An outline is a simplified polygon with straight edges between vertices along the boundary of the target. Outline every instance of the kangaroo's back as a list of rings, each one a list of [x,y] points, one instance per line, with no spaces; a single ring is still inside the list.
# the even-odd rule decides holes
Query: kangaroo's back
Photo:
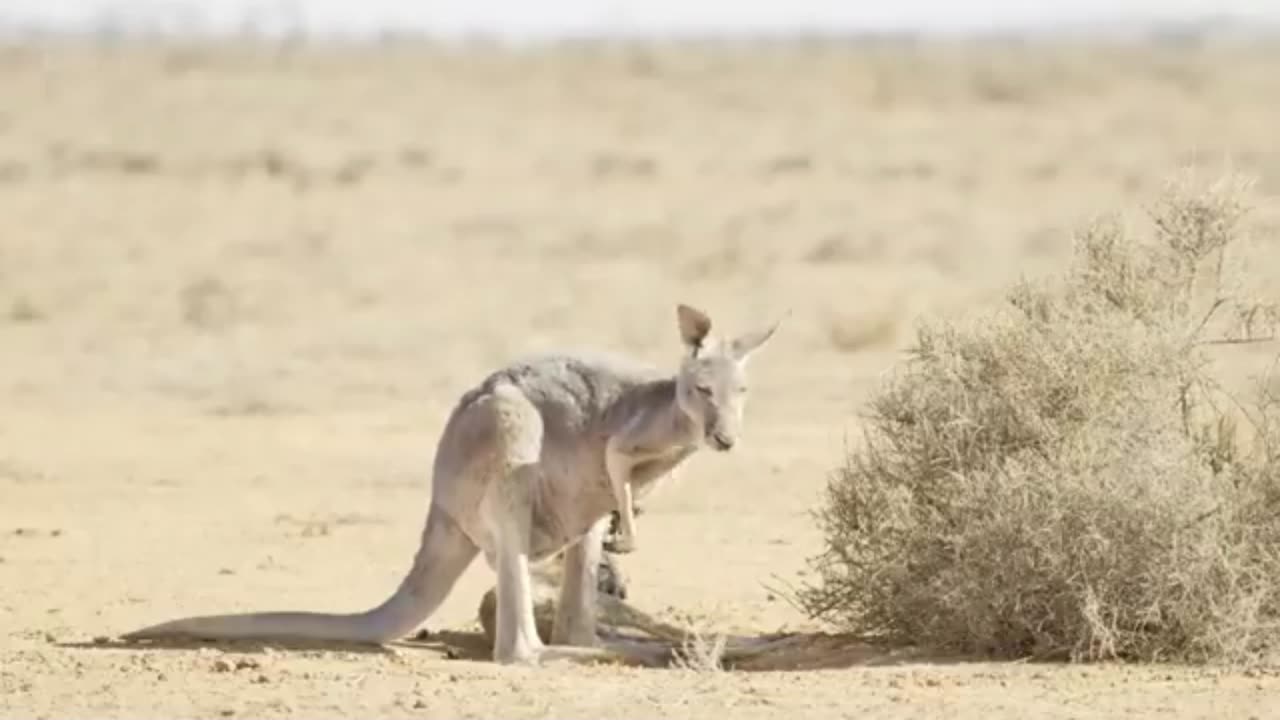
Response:
[[[518,388],[541,413],[548,442],[556,442],[586,439],[583,435],[607,420],[610,410],[635,388],[664,379],[664,375],[656,368],[627,358],[596,352],[577,352],[540,355],[517,361],[487,377],[479,389],[491,388],[498,383],[508,383]]]
[[[454,514],[466,514],[478,507],[486,489],[486,466],[501,453],[505,438],[495,419],[503,414],[493,406],[513,391],[537,413],[528,419],[543,457],[556,456],[556,467],[575,469],[569,473],[576,482],[586,482],[602,456],[604,439],[620,421],[616,408],[633,403],[634,389],[663,379],[658,369],[624,358],[593,352],[564,352],[533,356],[512,362],[488,374],[476,386],[462,395],[453,410],[438,444],[433,469],[433,503],[445,505]],[[570,480],[561,477],[556,485]]]

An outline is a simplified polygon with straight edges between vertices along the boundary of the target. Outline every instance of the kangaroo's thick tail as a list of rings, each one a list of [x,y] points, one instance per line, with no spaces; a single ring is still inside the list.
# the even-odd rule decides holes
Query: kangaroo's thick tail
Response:
[[[202,616],[180,619],[143,628],[120,636],[126,640],[188,638],[207,640],[238,639],[309,640],[381,644],[407,635],[432,614],[449,594],[456,582],[478,553],[478,549],[449,515],[432,504],[412,568],[393,595],[380,605],[365,612],[344,614],[291,611]]]

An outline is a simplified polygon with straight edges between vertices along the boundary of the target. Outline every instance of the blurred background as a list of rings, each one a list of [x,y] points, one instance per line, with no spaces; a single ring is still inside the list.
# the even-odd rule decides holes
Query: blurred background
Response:
[[[817,0],[781,3],[547,3],[233,2],[82,0],[56,4],[9,0],[0,11],[7,37],[0,58],[0,303],[12,325],[4,342],[33,365],[0,377],[0,388],[28,401],[71,392],[79,404],[116,401],[305,407],[320,402],[375,407],[467,384],[478,368],[519,351],[588,339],[661,358],[671,335],[669,306],[677,297],[708,303],[729,326],[763,322],[787,308],[796,311],[789,348],[810,360],[805,375],[821,395],[771,410],[811,417],[814,401],[831,402],[832,420],[847,414],[852,392],[882,367],[920,312],[985,298],[1022,273],[1042,271],[1066,256],[1072,230],[1103,212],[1137,210],[1176,171],[1243,172],[1265,198],[1278,188],[1276,2],[967,3],[908,1],[876,10]],[[1263,203],[1253,218],[1261,229],[1275,227],[1275,210]]]
[[[1274,33],[1280,2],[891,2],[496,2],[148,2],[3,0],[0,10],[0,521],[8,530],[0,541],[1,618],[15,641],[91,627],[113,632],[178,614],[253,607],[361,608],[382,599],[406,568],[423,517],[434,441],[456,397],[497,365],[525,353],[564,347],[603,347],[666,365],[678,357],[674,303],[698,304],[728,333],[791,316],[754,365],[745,444],[729,457],[696,458],[684,481],[647,504],[640,551],[626,560],[638,605],[714,612],[721,629],[761,631],[804,622],[761,583],[801,573],[819,541],[809,515],[858,426],[859,401],[900,358],[920,317],[996,301],[1016,278],[1048,272],[1069,257],[1072,230],[1115,211],[1136,227],[1168,178],[1187,170],[1209,180],[1229,170],[1254,179],[1247,282],[1274,299],[1280,230],[1280,47]],[[468,623],[490,574],[479,566],[431,626]],[[719,564],[707,569],[679,547],[709,547]],[[49,614],[41,597],[66,598]]]
[[[406,0],[370,0],[359,3],[331,0],[68,0],[56,4],[37,0],[8,0],[1,16],[10,27],[60,31],[110,28],[124,32],[233,33],[252,31],[278,35],[297,34],[363,36],[388,33],[426,33],[440,37],[471,33],[509,38],[552,38],[573,35],[617,36],[632,35],[745,34],[885,32],[947,34],[1000,31],[1027,33],[1083,31],[1117,34],[1145,32],[1160,24],[1196,30],[1208,23],[1275,23],[1280,10],[1271,0],[1089,0],[1029,3],[1016,0],[978,0],[960,5],[942,0],[905,0],[889,4],[870,5],[828,0],[763,1],[746,4],[715,0],[694,5],[673,0],[543,0],[534,4],[495,0],[410,2]]]

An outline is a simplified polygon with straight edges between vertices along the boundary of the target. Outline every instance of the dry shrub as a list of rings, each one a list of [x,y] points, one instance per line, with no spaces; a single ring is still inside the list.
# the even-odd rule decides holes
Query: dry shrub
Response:
[[[802,588],[796,597],[809,615],[894,641],[1007,657],[1220,661],[1242,660],[1276,647],[1280,629],[1280,435],[1274,401],[1240,404],[1215,385],[1209,371],[1209,344],[1253,341],[1276,316],[1273,308],[1240,301],[1224,289],[1222,268],[1243,211],[1235,184],[1222,184],[1200,191],[1176,183],[1153,209],[1151,235],[1137,240],[1113,222],[1102,222],[1079,236],[1072,265],[1058,278],[1015,286],[1004,306],[964,324],[937,321],[920,328],[909,358],[870,401],[866,445],[849,453],[846,464],[832,476],[818,519],[825,534],[825,551],[813,560],[818,579]]]

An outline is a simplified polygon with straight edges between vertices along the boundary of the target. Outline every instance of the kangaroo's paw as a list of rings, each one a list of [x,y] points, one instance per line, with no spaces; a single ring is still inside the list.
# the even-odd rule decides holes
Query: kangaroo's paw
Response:
[[[606,541],[603,545],[605,551],[615,554],[628,554],[637,551],[637,544],[635,536],[622,533],[618,533]]]

